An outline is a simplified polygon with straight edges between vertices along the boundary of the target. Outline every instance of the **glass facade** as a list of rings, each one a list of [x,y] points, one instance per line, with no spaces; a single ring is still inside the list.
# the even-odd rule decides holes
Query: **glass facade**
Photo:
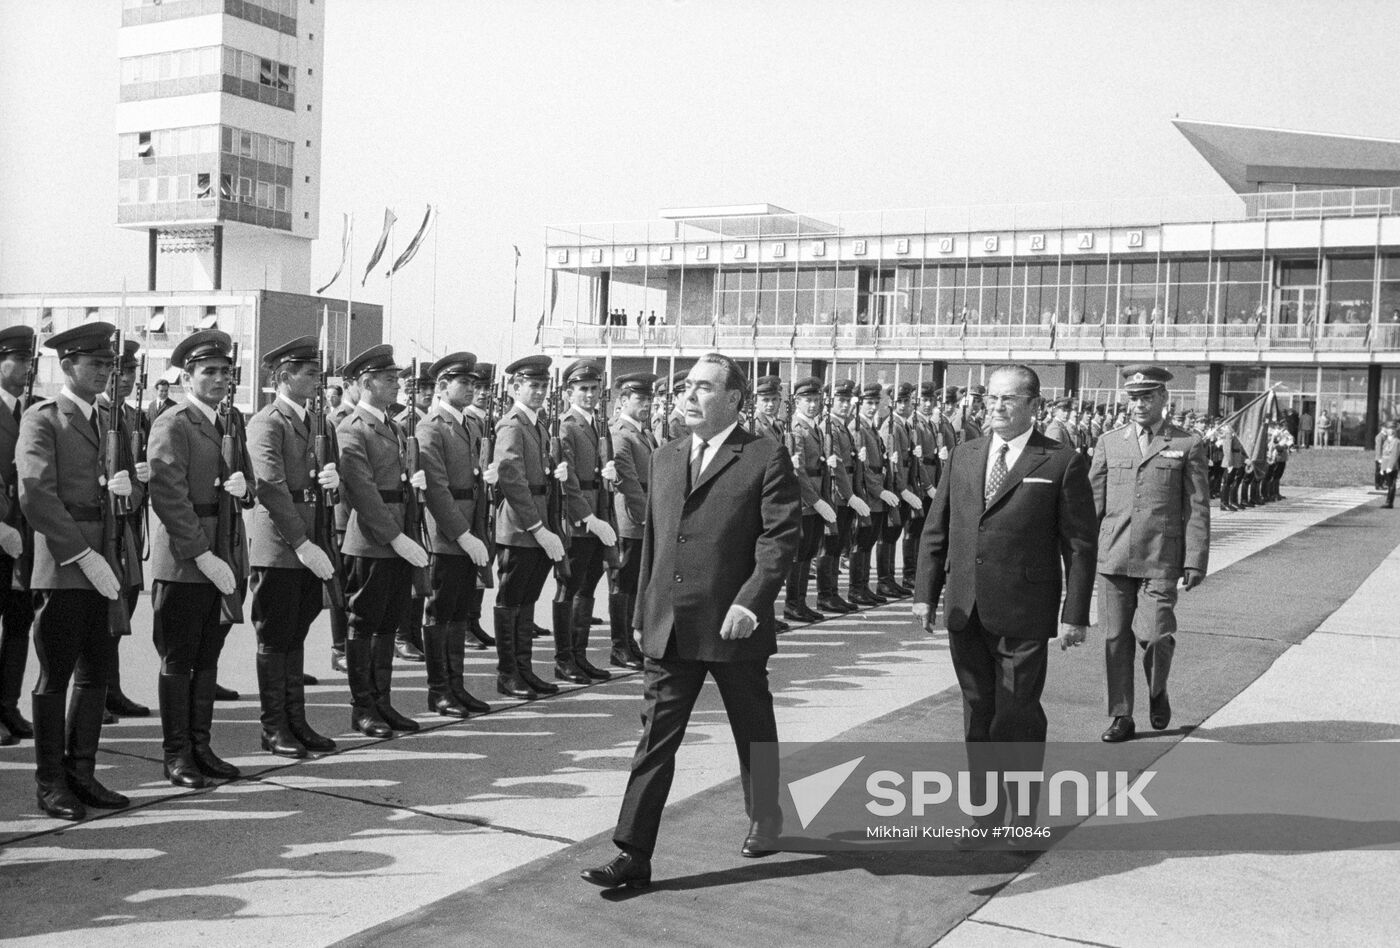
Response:
[[[291,36],[296,36],[297,0],[173,0],[122,0],[122,26],[128,26],[217,13],[222,13],[265,26]]]

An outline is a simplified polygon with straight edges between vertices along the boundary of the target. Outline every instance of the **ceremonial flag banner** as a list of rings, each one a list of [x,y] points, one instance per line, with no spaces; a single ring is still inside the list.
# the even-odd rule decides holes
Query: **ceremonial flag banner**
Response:
[[[362,279],[362,287],[368,277],[381,258],[387,245],[391,229],[396,219],[392,211],[386,207],[383,229],[380,237],[371,255]]]
[[[317,295],[323,293],[338,280],[347,263],[352,226],[352,220],[348,214],[343,214],[342,257],[335,273],[323,286],[316,290]]]
[[[405,266],[415,256],[435,217],[435,209],[432,205],[428,205],[424,218],[418,231],[387,272],[385,277],[390,277],[396,272]]]
[[[1275,393],[1270,389],[1225,419],[1223,423],[1231,426],[1249,458],[1253,459],[1256,464],[1263,464],[1267,458],[1269,437],[1267,424],[1277,416],[1277,401]]]

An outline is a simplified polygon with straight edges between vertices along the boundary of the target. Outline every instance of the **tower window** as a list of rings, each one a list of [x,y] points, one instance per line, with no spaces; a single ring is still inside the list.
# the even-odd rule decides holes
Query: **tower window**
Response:
[[[154,157],[154,147],[152,139],[152,133],[148,131],[138,132],[136,156],[140,158],[149,158]]]

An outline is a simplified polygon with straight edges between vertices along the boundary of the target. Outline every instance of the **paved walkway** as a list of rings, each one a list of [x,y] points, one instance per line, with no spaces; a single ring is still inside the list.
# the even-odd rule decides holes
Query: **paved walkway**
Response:
[[[1109,944],[1370,942],[1389,930],[1388,900],[1367,897],[1400,869],[1390,852],[1179,857],[1053,852],[1036,859],[1008,854],[790,854],[752,862],[736,854],[745,828],[727,724],[713,688],[702,697],[683,751],[655,865],[656,887],[642,897],[607,898],[577,880],[577,869],[609,857],[609,834],[638,728],[640,676],[628,674],[529,705],[493,701],[493,713],[461,723],[420,714],[428,731],[382,742],[346,735],[343,678],[311,689],[313,723],[343,742],[340,753],[295,763],[257,753],[257,701],[219,706],[215,743],[249,778],[206,791],[177,791],[161,780],[156,719],[129,719],[103,733],[102,779],[137,799],[133,809],[71,826],[34,815],[30,745],[0,749],[0,938],[50,944],[62,937],[114,944],[196,937],[230,945],[268,943],[492,943],[556,937],[580,943],[713,944],[750,940],[757,930],[773,943]],[[1286,503],[1217,518],[1211,579],[1184,599],[1173,701],[1180,727],[1148,737],[1168,748],[1188,733],[1205,740],[1378,740],[1400,736],[1393,700],[1400,668],[1393,597],[1400,584],[1400,522],[1362,491],[1296,491]],[[783,739],[957,739],[962,717],[942,635],[925,636],[908,622],[906,605],[895,604],[784,635],[771,669]],[[1054,740],[1094,740],[1104,725],[1101,652],[1052,649],[1047,704]],[[135,641],[124,644],[129,693],[152,699],[154,672],[144,604]],[[221,678],[252,696],[251,631],[240,628],[229,645]],[[410,712],[421,698],[423,667],[404,664],[394,676]],[[489,700],[492,653],[471,653],[469,688]]]

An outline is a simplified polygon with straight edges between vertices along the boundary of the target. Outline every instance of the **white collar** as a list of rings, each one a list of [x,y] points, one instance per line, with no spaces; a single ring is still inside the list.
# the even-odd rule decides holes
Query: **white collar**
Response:
[[[486,418],[486,412],[478,407],[474,404],[470,404],[466,408],[463,414],[469,413],[475,417],[482,419]]]
[[[1033,426],[1014,438],[1008,441],[1002,438],[999,434],[993,433],[992,438],[992,450],[994,454],[1001,444],[1007,444],[1012,452],[1018,454],[1024,450],[1034,429]]]
[[[538,423],[538,413],[519,401],[515,401],[514,408],[523,414],[529,421],[533,425]]]
[[[84,416],[85,420],[91,421],[95,408],[95,402],[88,402],[76,395],[69,385],[65,384],[61,390],[62,394],[79,407]]]
[[[307,416],[307,409],[303,406],[296,403],[281,393],[278,393],[277,400],[292,408],[298,420],[305,421]]]
[[[359,401],[356,406],[356,410],[363,412],[372,419],[377,421],[382,424],[387,424],[388,419],[386,413],[381,409],[374,407],[363,401]]]
[[[709,439],[704,442],[707,446],[706,450],[707,454],[726,442],[728,438],[738,424],[738,419]],[[699,436],[692,433],[692,442],[691,449],[692,453],[701,444],[701,440]]]
[[[580,407],[571,405],[570,410],[591,425],[594,420],[593,414],[582,409]]]

